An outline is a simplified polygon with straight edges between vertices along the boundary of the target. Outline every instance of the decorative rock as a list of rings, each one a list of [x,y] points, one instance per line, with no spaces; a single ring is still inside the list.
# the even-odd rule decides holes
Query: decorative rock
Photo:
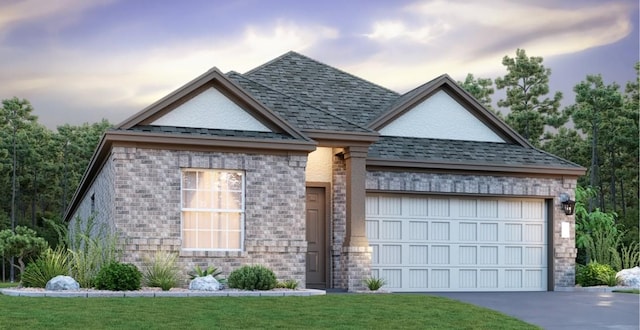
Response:
[[[640,267],[636,266],[636,267],[629,269],[624,269],[617,273],[616,276],[620,285],[632,287],[636,288],[640,288]]]
[[[75,281],[72,277],[60,275],[58,275],[47,282],[45,289],[53,291],[70,290],[78,290],[80,287],[77,281]]]
[[[221,284],[211,275],[201,277],[197,277],[192,280],[189,285],[189,290],[212,291],[222,290]]]

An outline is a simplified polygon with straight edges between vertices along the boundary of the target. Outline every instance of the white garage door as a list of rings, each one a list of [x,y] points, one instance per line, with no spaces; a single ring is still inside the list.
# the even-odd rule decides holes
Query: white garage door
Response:
[[[410,195],[368,194],[366,204],[366,230],[370,245],[373,249],[372,262],[372,276],[386,279],[385,289],[398,292],[427,291],[545,291],[547,287],[547,247],[546,210],[544,200],[532,199],[506,199],[414,196]]]

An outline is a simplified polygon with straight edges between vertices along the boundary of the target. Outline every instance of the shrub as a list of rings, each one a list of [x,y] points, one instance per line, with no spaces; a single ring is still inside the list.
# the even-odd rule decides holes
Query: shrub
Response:
[[[145,257],[143,263],[143,281],[147,287],[159,287],[164,291],[166,291],[177,285],[180,277],[180,272],[176,264],[178,254],[161,251],[154,254],[153,257]]]
[[[68,230],[65,228],[58,229],[62,234],[66,234],[66,244],[68,245],[71,255],[71,276],[78,282],[81,287],[86,288],[94,287],[96,276],[102,266],[118,260],[120,252],[117,247],[117,237],[104,225],[98,226],[95,220],[95,216],[93,215],[84,220],[79,217],[74,218],[74,225]]]
[[[201,269],[199,265],[196,265],[193,270],[189,273],[190,279],[194,279],[197,277],[204,277],[210,275],[211,275],[219,281],[218,276],[223,272],[218,270],[218,268],[211,266],[205,269]]]
[[[97,289],[100,289],[116,291],[135,290],[139,290],[141,285],[141,273],[135,265],[127,263],[111,262],[100,269],[95,279],[95,285]]]
[[[636,242],[632,242],[628,245],[621,245],[621,269],[627,269],[635,267],[640,265],[640,245]]]
[[[612,277],[615,280],[616,273],[610,265],[600,264],[594,261],[593,261],[585,266],[581,265],[577,265],[576,280],[577,284],[579,284],[584,287],[590,286],[605,285],[610,285]]]
[[[69,275],[70,268],[69,253],[63,247],[59,247],[54,250],[50,248],[46,250],[35,260],[26,266],[25,270],[21,275],[21,282],[24,287],[33,287],[44,288],[49,280],[59,275]]]
[[[380,289],[387,282],[382,278],[377,278],[371,277],[364,280],[365,285],[367,286],[369,290],[374,291],[376,291]]]
[[[246,290],[270,290],[274,288],[277,283],[275,275],[269,268],[259,265],[255,265],[251,266],[247,265],[235,270],[229,275],[228,280],[229,287]]]
[[[283,288],[295,290],[298,286],[298,281],[292,279],[288,279],[288,280],[277,282],[276,287],[279,288]]]

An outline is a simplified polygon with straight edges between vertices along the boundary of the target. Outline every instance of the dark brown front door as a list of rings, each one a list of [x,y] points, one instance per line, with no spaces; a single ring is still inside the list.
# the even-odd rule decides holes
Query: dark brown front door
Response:
[[[308,244],[306,259],[306,284],[308,288],[326,288],[327,284],[326,265],[326,241],[327,235],[326,224],[327,226],[326,213],[325,188],[319,187],[308,187],[306,191],[306,237]]]

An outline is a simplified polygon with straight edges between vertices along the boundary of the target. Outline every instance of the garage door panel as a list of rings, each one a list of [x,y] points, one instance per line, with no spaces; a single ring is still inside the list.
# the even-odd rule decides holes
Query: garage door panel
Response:
[[[403,263],[402,258],[402,245],[392,245],[384,244],[379,247],[379,259],[380,264],[385,265],[400,265]]]
[[[544,241],[544,228],[543,224],[527,224],[525,225],[524,236],[524,241],[526,242],[539,243],[543,243]]]
[[[475,241],[477,240],[478,230],[478,224],[474,222],[461,222],[459,225],[459,235],[458,239],[461,241]]]
[[[428,217],[450,217],[450,203],[449,199],[435,198],[429,198],[428,201]]]
[[[507,200],[436,198],[408,196],[387,196],[371,195],[366,200],[375,206],[367,205],[366,232],[373,250],[372,261],[372,275],[384,278],[387,282],[386,289],[393,291],[516,291],[546,290],[547,259],[546,252],[546,228],[544,200]],[[528,212],[542,217],[531,216]]]
[[[408,264],[413,265],[425,265],[429,263],[428,253],[429,249],[428,245],[409,245],[408,248],[409,250],[408,255],[409,257]]]
[[[498,219],[498,200],[478,200],[477,204],[478,206],[478,211],[477,215],[479,218],[491,220],[490,219]]]
[[[413,217],[424,217],[428,216],[428,200],[424,198],[415,198],[407,197],[403,199],[402,207],[404,211],[402,213],[405,215]]]
[[[366,220],[365,223],[365,228],[366,234],[369,240],[377,240],[380,238],[379,233],[379,221],[377,220]]]
[[[503,219],[522,219],[522,201],[499,200],[498,218]]]
[[[383,240],[402,240],[402,220],[383,220],[380,227],[380,238]]]
[[[378,214],[383,215],[401,215],[402,206],[401,208],[402,200],[400,197],[380,197],[378,204]]]
[[[429,223],[426,221],[417,221],[409,221],[408,228],[408,235],[404,235],[411,240],[416,240],[423,241],[428,239],[428,235],[429,231],[428,227]]]
[[[383,268],[381,272],[381,277],[385,279],[386,283],[386,287],[391,288],[396,288],[400,289],[403,287],[402,274],[402,268]]]
[[[430,288],[437,289],[450,289],[450,282],[451,278],[450,269],[432,269],[430,279],[431,277]]]
[[[478,289],[498,289],[498,277],[499,271],[496,269],[480,269],[479,272]]]
[[[408,288],[414,290],[423,289],[429,287],[429,278],[427,269],[409,269],[408,271],[409,279],[409,283]]]
[[[459,251],[459,255],[458,264],[465,265],[476,265],[477,263],[477,246],[460,246],[458,250]]]
[[[464,218],[476,218],[477,216],[477,201],[475,200],[462,200],[458,201],[458,216]]]
[[[450,237],[450,222],[434,221],[435,222],[431,222],[431,235],[430,239],[433,241],[449,241]]]

